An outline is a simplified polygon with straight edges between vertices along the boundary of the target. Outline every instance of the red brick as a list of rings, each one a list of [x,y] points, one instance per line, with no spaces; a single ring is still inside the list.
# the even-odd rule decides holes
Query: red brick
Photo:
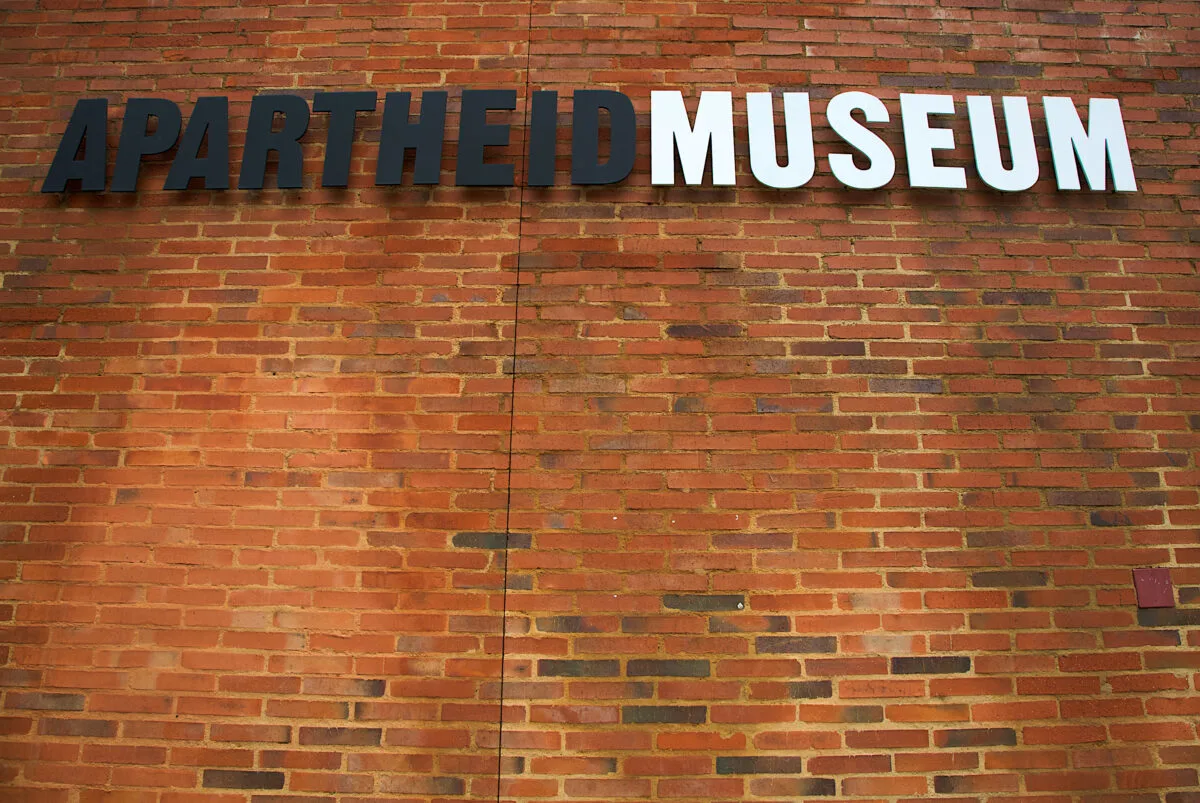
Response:
[[[334,794],[356,803],[376,796],[631,799],[988,796],[1182,803],[1195,783],[1196,586],[1196,292],[1192,176],[1195,15],[1178,3],[1132,12],[1088,3],[806,6],[804,11],[702,2],[688,9],[629,3],[320,5],[198,9],[173,1],[151,7],[11,7],[4,18],[0,132],[1,499],[0,681],[6,741],[0,780],[23,800],[293,801]],[[188,118],[201,95],[230,96],[233,173],[242,150],[252,92],[397,91],[451,93],[441,186],[373,186],[383,109],[359,114],[347,190],[319,187],[329,115],[314,113],[304,143],[303,189],[162,191],[172,152],[142,158],[138,193],[38,192],[78,97],[107,97],[109,162],[131,97],[170,97]],[[487,160],[524,169],[526,92],[560,92],[555,187],[458,188],[453,177],[462,88],[515,88],[508,146],[487,146]],[[649,185],[648,93],[674,87],[694,111],[700,90],[732,90],[738,130],[735,187]],[[1119,99],[1139,183],[1137,193],[1056,191],[1040,97]],[[803,189],[767,190],[750,177],[744,136],[746,91],[810,92],[818,170]],[[573,187],[567,171],[572,92],[608,86],[628,93],[639,117],[635,171],[618,185]],[[1024,96],[1032,103],[1042,177],[1028,192],[986,189],[972,164],[964,96]],[[847,191],[829,174],[827,154],[844,149],[823,116],[830,95],[855,89],[881,96],[891,119],[870,125],[900,157],[897,177],[879,191]],[[900,92],[953,94],[955,150],[936,152],[937,164],[966,168],[967,191],[907,187]],[[1129,568],[1170,567],[1180,607],[1138,613]],[[806,776],[716,776],[717,759],[783,755],[802,756]],[[704,725],[622,724],[614,711],[702,711]],[[609,666],[607,677],[536,676],[548,660]],[[286,783],[286,790],[204,788],[206,767],[244,785]],[[951,675],[890,670],[963,664],[972,670]]]

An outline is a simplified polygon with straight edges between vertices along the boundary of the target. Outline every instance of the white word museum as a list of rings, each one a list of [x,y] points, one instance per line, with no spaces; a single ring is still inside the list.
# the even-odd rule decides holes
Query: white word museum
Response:
[[[278,188],[300,188],[303,180],[303,140],[313,113],[328,115],[321,183],[323,187],[347,187],[356,125],[379,105],[375,91],[318,92],[310,103],[296,94],[259,94],[251,100],[236,188],[262,190],[269,160],[275,157]],[[229,100],[222,96],[198,98],[185,125],[178,104],[162,98],[132,98],[125,105],[109,191],[134,192],[143,157],[174,151],[163,190],[230,188]],[[652,91],[649,114],[651,183],[657,185],[701,184],[710,162],[712,185],[736,185],[734,96],[728,91],[702,91],[692,117],[680,91]],[[1116,192],[1137,190],[1119,100],[1090,98],[1086,127],[1072,98],[1043,96],[1041,103],[1058,190],[1079,190],[1083,181],[1090,190],[1106,190],[1109,173]],[[806,92],[789,92],[750,92],[743,97],[750,172],[762,186],[783,189],[803,187],[817,172],[813,131],[814,106]],[[571,98],[570,181],[578,185],[615,184],[625,179],[634,168],[637,121],[631,98],[613,90],[577,90]],[[1003,96],[999,109],[990,97],[970,96],[965,100],[974,166],[981,180],[998,191],[1017,192],[1029,189],[1039,179],[1039,162],[1028,99]],[[449,96],[443,90],[422,93],[419,113],[411,114],[409,92],[390,92],[384,97],[374,184],[383,186],[404,184],[406,154],[412,152],[410,184],[439,184]],[[824,121],[847,147],[834,146],[826,161],[829,172],[847,188],[880,189],[896,178],[896,156],[874,129],[892,121],[882,100],[859,90],[833,96],[824,108]],[[461,93],[455,176],[458,186],[512,186],[515,168],[488,151],[509,144],[512,123],[497,122],[516,108],[516,90],[468,88]],[[898,101],[909,187],[963,189],[968,185],[965,167],[938,165],[938,154],[956,148],[954,132],[945,125],[962,110],[951,95],[901,94]],[[77,100],[41,192],[106,190],[108,102],[100,97]],[[527,185],[552,186],[555,180],[560,102],[555,91],[534,91],[528,113]],[[1001,120],[1008,144],[1007,155],[1001,154]],[[783,125],[782,150],[777,146],[777,127]]]

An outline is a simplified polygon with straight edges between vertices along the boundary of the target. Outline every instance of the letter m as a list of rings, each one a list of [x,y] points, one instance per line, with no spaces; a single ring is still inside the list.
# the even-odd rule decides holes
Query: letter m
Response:
[[[1090,99],[1088,127],[1085,131],[1071,98],[1061,97],[1043,97],[1043,103],[1058,188],[1064,190],[1080,190],[1080,183],[1076,162],[1083,168],[1084,176],[1091,190],[1104,190],[1106,186],[1106,164],[1111,166],[1114,188],[1118,192],[1135,192],[1136,186],[1129,148],[1118,99]]]
[[[651,179],[653,185],[672,185],[675,180],[675,148],[677,144],[685,182],[690,185],[700,184],[710,148],[712,153],[712,173],[714,185],[735,185],[732,95],[728,92],[701,92],[694,128],[689,122],[681,91],[652,91],[651,96]]]

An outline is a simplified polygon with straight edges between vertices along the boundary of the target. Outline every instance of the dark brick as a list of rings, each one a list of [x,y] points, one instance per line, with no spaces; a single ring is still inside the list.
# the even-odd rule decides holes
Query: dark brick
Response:
[[[1200,586],[1187,586],[1178,588],[1178,600],[1181,605],[1187,605],[1200,603]]]
[[[802,653],[810,654],[815,653],[835,653],[837,649],[837,638],[833,636],[761,636],[756,638],[756,651],[761,654]]]
[[[930,33],[926,34],[916,33],[909,33],[908,38],[911,43],[941,48],[967,50],[973,47],[974,40],[972,34],[958,33]]]
[[[779,274],[766,272],[744,272],[738,271],[713,274],[706,277],[706,282],[712,286],[730,286],[760,288],[768,287],[773,288],[778,286],[781,280]],[[720,267],[727,268],[731,267],[736,268],[742,266],[734,255],[725,255],[730,258]],[[759,290],[759,293],[768,292]]]
[[[987,291],[982,294],[982,304],[987,305],[1016,305],[1047,306],[1053,303],[1052,293],[1043,291]]]
[[[788,684],[790,697],[800,699],[832,698],[832,682],[828,680],[819,680],[817,681],[796,681]]]
[[[839,432],[868,431],[874,426],[873,419],[867,416],[833,415],[796,415],[794,421],[797,431],[830,431]]]
[[[304,745],[335,745],[358,746],[378,746],[381,742],[382,728],[318,727],[300,727],[299,744]]]
[[[668,594],[663,597],[664,606],[669,609],[683,610],[699,612],[726,611],[743,610],[745,602],[743,595],[687,594]]]
[[[707,706],[651,706],[622,706],[622,723],[627,724],[705,724],[707,717]]]
[[[917,305],[946,306],[971,305],[976,303],[976,297],[973,292],[961,291],[944,291],[914,290],[907,292],[907,297],[910,304]]]
[[[671,337],[684,338],[700,338],[739,337],[742,333],[742,327],[737,324],[675,324],[667,327],[667,335]]]
[[[620,665],[618,660],[581,660],[559,659],[538,659],[537,666],[539,676],[580,677],[617,677],[620,673]]]
[[[211,303],[220,304],[252,304],[257,302],[259,297],[258,291],[254,289],[235,289],[213,290],[191,289],[188,294],[189,303],[207,304]]]
[[[1047,585],[1047,576],[1045,572],[1028,570],[976,572],[972,575],[972,582],[975,587],[985,588],[1006,587],[1039,587]]]
[[[713,633],[781,632],[786,632],[790,630],[790,621],[787,616],[779,615],[761,615],[763,616],[713,617],[709,620],[709,631]]]
[[[42,692],[10,692],[6,698],[6,708],[11,709],[64,711],[84,711],[86,699],[84,695],[78,694],[47,693]]]
[[[1047,502],[1054,506],[1081,506],[1085,507],[1106,506],[1117,506],[1121,504],[1121,494],[1117,491],[1098,491],[1060,490],[1047,492]]]
[[[971,659],[967,656],[915,656],[911,657],[892,657],[891,662],[891,673],[896,674],[948,674],[969,672],[971,668]]]
[[[10,686],[27,688],[38,685],[41,681],[42,672],[36,670],[32,670],[9,668],[0,669],[0,686]]]
[[[854,374],[894,374],[907,372],[908,366],[904,360],[882,359],[864,359],[860,360],[847,360],[845,364],[847,372]]]
[[[460,532],[453,535],[452,542],[455,547],[498,550],[507,548],[512,549],[530,549],[532,541],[531,534],[513,533],[506,534],[502,532]]]
[[[1139,625],[1145,627],[1195,627],[1200,626],[1200,608],[1144,608],[1138,610],[1137,616]]]
[[[950,794],[958,792],[967,792],[971,790],[970,778],[963,776],[934,776],[934,789],[935,793],[944,794]]]
[[[971,548],[987,548],[1025,546],[1041,544],[1045,541],[1044,535],[1028,531],[980,531],[967,533],[967,546]]]
[[[1005,90],[1015,88],[1016,84],[1015,80],[1011,78],[960,76],[952,76],[949,85],[951,89],[968,90]]]
[[[864,341],[826,341],[818,342],[802,341],[792,343],[789,350],[793,356],[866,356],[866,345]]]
[[[1182,792],[1171,792],[1166,795],[1164,803],[1200,803],[1200,792],[1194,792],[1184,791]]]
[[[697,659],[673,659],[669,660],[647,659],[633,659],[628,662],[627,673],[628,677],[651,676],[674,677],[709,677],[711,673],[709,661]]]
[[[108,720],[68,719],[47,719],[40,720],[39,733],[46,735],[109,738],[115,737],[117,733],[117,722]]]
[[[948,748],[959,747],[1006,746],[1016,746],[1016,734],[1013,728],[972,728],[970,729],[942,730],[934,731],[934,742],[936,746]]]
[[[1092,511],[1089,515],[1089,521],[1092,526],[1101,527],[1122,527],[1131,526],[1133,523],[1132,519],[1127,514],[1116,511]]]
[[[1069,412],[1073,406],[1072,399],[1056,396],[1044,396],[1042,397],[1002,397],[997,400],[996,409],[1001,412],[1023,412],[1034,413]],[[1061,428],[1048,422],[1045,416],[1036,416],[1035,425],[1042,429],[1052,429]]]
[[[943,75],[916,75],[908,73],[898,74],[889,74],[885,73],[879,75],[880,85],[910,88],[940,88],[946,85],[947,78]]]
[[[984,357],[1016,357],[1021,353],[1016,343],[990,342],[988,343],[974,343],[964,344],[961,348],[964,355]],[[977,410],[990,410],[995,408],[995,400],[988,398],[970,400]],[[1032,379],[1030,383],[1033,391],[1036,379]]]
[[[283,789],[285,777],[283,772],[265,771],[224,770],[206,769],[203,773],[203,788],[239,789]]]
[[[868,385],[870,392],[877,393],[924,394],[939,394],[943,392],[943,382],[939,379],[872,378],[870,377]]]
[[[603,622],[598,618],[579,616],[554,616],[536,618],[537,629],[542,632],[575,633],[585,633],[608,632],[615,630],[615,627],[602,627]],[[615,625],[615,619],[611,622]]]
[[[802,770],[802,758],[798,756],[790,756],[761,755],[757,756],[717,756],[716,767],[717,774],[724,775],[769,774],[800,774]]]
[[[1052,12],[1044,11],[1038,13],[1039,20],[1048,24],[1059,24],[1073,26],[1097,26],[1103,24],[1102,15],[1095,13],[1067,12]]]
[[[1154,507],[1168,504],[1168,493],[1160,491],[1126,491],[1126,501],[1129,506],[1134,507]],[[1136,473],[1130,477],[1136,479]]]

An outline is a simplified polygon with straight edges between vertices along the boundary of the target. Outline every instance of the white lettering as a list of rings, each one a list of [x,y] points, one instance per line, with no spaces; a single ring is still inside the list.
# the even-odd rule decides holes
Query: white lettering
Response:
[[[954,115],[954,102],[951,95],[928,95],[900,94],[900,103],[910,187],[966,189],[966,170],[956,167],[935,166],[933,159],[933,150],[951,150],[955,147],[953,133],[950,129],[931,128],[929,124],[929,114]]]
[[[883,140],[851,117],[851,112],[856,109],[863,111],[867,122],[887,122],[889,117],[886,107],[878,98],[863,92],[852,91],[837,95],[830,100],[826,114],[829,124],[838,135],[870,160],[870,167],[866,169],[855,167],[852,154],[831,153],[828,158],[830,168],[837,179],[847,186],[858,189],[874,189],[884,186],[895,174],[895,157]]]
[[[1080,183],[1076,163],[1081,165],[1090,190],[1104,190],[1106,186],[1106,163],[1111,167],[1114,189],[1120,192],[1137,191],[1129,149],[1118,99],[1090,99],[1088,129],[1085,133],[1072,99],[1063,97],[1044,97],[1043,101],[1055,172],[1059,189],[1080,190]]]
[[[982,96],[969,96],[967,100],[968,113],[977,170],[984,182],[995,189],[1008,192],[1024,191],[1032,187],[1040,175],[1032,125],[1027,100],[1022,97],[1003,97],[1002,102],[1013,168],[1007,169],[1003,166],[992,99]]]
[[[815,162],[810,103],[808,93],[784,92],[784,123],[788,163],[786,167],[779,166],[776,144],[772,95],[768,92],[747,93],[747,120],[751,171],[758,181],[769,187],[787,189],[803,186],[814,176]]]
[[[651,96],[651,180],[653,185],[669,185],[674,183],[675,148],[677,144],[685,182],[690,185],[701,184],[710,146],[712,154],[712,175],[714,185],[735,185],[732,97],[731,92],[701,92],[694,126],[690,126],[681,91],[652,91]]]

